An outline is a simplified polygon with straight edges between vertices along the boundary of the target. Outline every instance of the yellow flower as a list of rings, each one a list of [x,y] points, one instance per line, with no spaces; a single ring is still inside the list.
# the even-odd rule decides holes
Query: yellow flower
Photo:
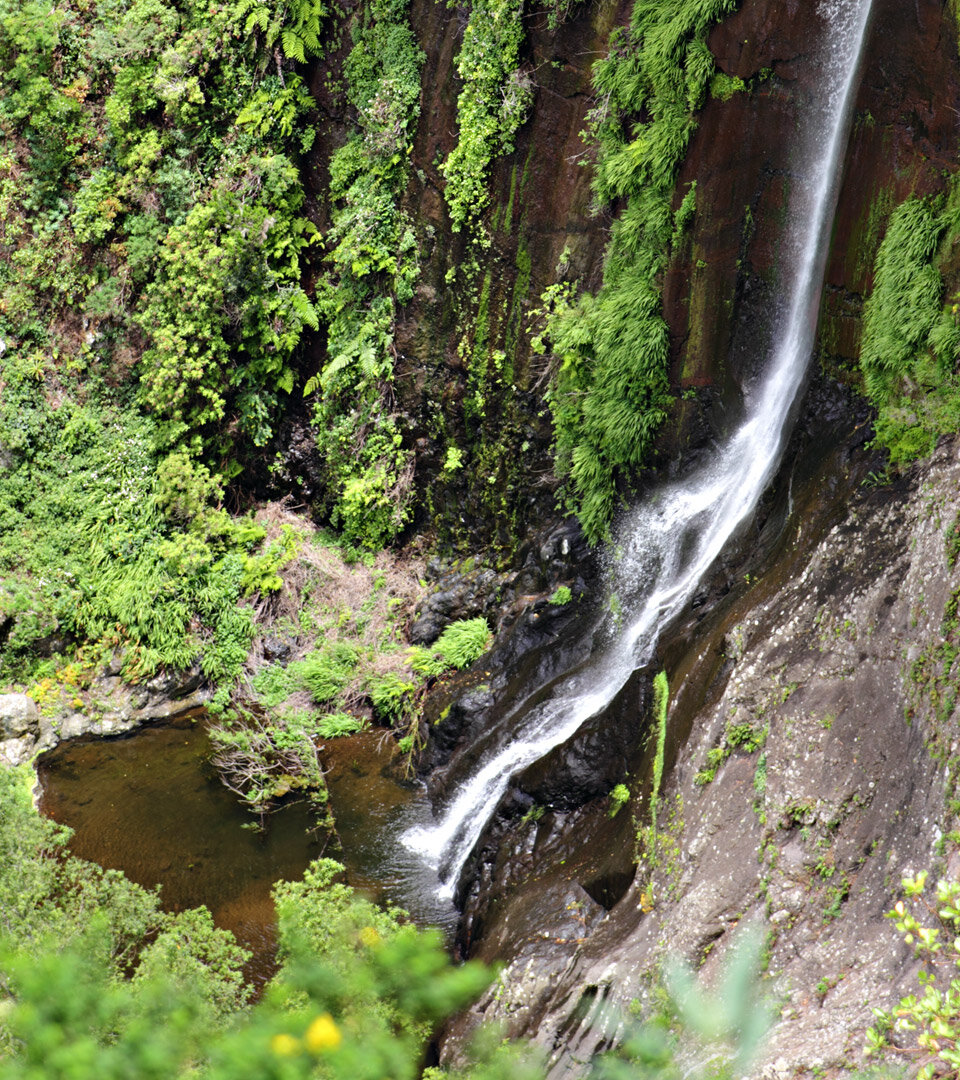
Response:
[[[301,1047],[299,1040],[292,1036],[286,1033],[279,1033],[272,1037],[270,1045],[273,1052],[279,1056],[294,1056],[300,1051]]]
[[[323,1013],[314,1019],[307,1029],[305,1036],[305,1044],[311,1052],[316,1053],[336,1049],[342,1041],[342,1035],[334,1020],[329,1013]]]
[[[373,947],[379,944],[381,939],[377,930],[371,926],[365,926],[359,932],[359,937],[360,941],[364,946]]]

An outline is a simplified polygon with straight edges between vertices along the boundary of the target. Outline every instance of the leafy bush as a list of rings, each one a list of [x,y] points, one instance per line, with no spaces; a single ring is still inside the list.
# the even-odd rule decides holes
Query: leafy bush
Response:
[[[449,624],[431,648],[416,647],[411,650],[411,665],[414,671],[425,676],[436,676],[451,668],[462,669],[476,661],[489,648],[491,633],[484,617],[468,620],[459,620]]]
[[[357,666],[359,657],[356,649],[350,643],[337,641],[311,653],[296,665],[296,672],[304,685],[310,692],[315,703],[324,704],[334,699],[352,677]]]
[[[325,739],[335,738],[361,731],[365,726],[364,722],[356,717],[342,712],[324,714],[319,717],[316,724],[318,738]]]
[[[488,648],[491,638],[491,633],[485,618],[480,617],[468,620],[458,620],[447,626],[433,647],[433,651],[439,654],[449,666],[459,669],[467,667],[480,657]]]
[[[7,376],[7,392],[0,410],[0,443],[14,449],[9,466],[0,472],[0,564],[5,580],[0,607],[11,621],[2,660],[6,677],[25,674],[38,640],[53,637],[65,642],[100,641],[127,648],[128,675],[148,674],[159,665],[184,668],[199,660],[210,679],[224,679],[240,671],[252,638],[252,611],[239,603],[252,586],[270,588],[277,568],[286,556],[284,551],[257,552],[265,533],[246,519],[232,517],[204,501],[219,496],[219,481],[187,455],[175,454],[159,460],[155,450],[156,423],[130,409],[99,402],[89,391],[87,405],[67,399],[56,410],[46,403],[39,386],[14,381],[5,355],[0,360],[0,377]]]
[[[522,0],[475,0],[470,9],[470,14],[456,64],[463,86],[457,101],[458,142],[441,168],[448,183],[444,194],[450,213],[453,231],[459,232],[465,224],[477,229],[482,213],[490,202],[486,182],[491,161],[497,155],[513,151],[515,133],[525,120],[534,97],[530,79],[519,68],[519,53],[523,41]]]
[[[893,1010],[873,1009],[877,1022],[867,1033],[867,1055],[880,1055],[904,1035],[916,1033],[916,1046],[906,1050],[920,1067],[915,1075],[921,1080],[931,1080],[935,1075],[955,1074],[960,1067],[960,978],[956,944],[960,930],[960,882],[945,880],[938,881],[932,904],[925,896],[928,873],[922,872],[915,878],[903,879],[904,896],[887,915],[923,964],[917,976],[922,993],[906,995]],[[941,935],[951,940],[942,942]]]
[[[286,0],[282,3],[264,3],[260,0],[242,0],[237,6],[236,16],[241,17],[248,12],[244,29],[248,35],[256,28],[263,32],[266,49],[272,49],[278,38],[287,57],[304,63],[308,56],[322,55],[320,32],[321,23],[328,13],[328,9],[322,0]]]
[[[377,718],[392,726],[399,725],[411,713],[416,685],[395,672],[388,672],[372,677],[368,683],[368,692]]]

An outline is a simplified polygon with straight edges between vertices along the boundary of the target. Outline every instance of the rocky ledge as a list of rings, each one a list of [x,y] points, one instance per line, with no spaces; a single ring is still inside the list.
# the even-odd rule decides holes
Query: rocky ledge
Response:
[[[34,700],[25,693],[0,694],[0,765],[16,766],[29,761],[39,753],[51,749],[63,740],[86,735],[105,736],[120,735],[154,721],[170,719],[205,705],[210,699],[210,689],[202,685],[200,670],[164,673],[134,687],[120,679],[120,660],[115,659],[84,693],[84,711],[38,708]]]
[[[928,868],[932,876],[960,873],[954,793],[960,758],[952,665],[960,649],[960,442],[947,442],[931,460],[893,487],[858,488],[798,568],[789,545],[783,556],[791,572],[768,574],[668,666],[672,684],[670,722],[684,730],[664,792],[656,847],[633,849],[640,864],[631,884],[603,911],[589,882],[576,879],[577,847],[595,842],[602,801],[581,811],[576,821],[564,819],[560,844],[556,814],[518,825],[510,842],[533,857],[539,882],[537,923],[531,921],[522,886],[500,903],[476,952],[496,951],[510,960],[495,989],[447,1034],[443,1056],[452,1061],[476,1020],[501,1019],[511,1035],[530,1035],[548,1051],[553,1080],[580,1075],[606,1037],[597,1015],[648,1007],[664,956],[678,953],[710,976],[744,923],[759,922],[769,934],[768,988],[781,1009],[761,1066],[767,1077],[814,1075],[859,1064],[873,1006],[887,1007],[916,988],[915,965],[888,918],[902,878]],[[628,847],[648,816],[633,779],[635,828],[617,833]],[[803,546],[804,522],[794,526],[793,545]]]

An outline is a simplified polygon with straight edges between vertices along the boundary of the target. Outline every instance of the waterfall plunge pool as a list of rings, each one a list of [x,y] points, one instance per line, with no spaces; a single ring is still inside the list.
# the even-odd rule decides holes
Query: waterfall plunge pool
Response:
[[[270,889],[276,881],[298,879],[312,859],[327,855],[345,863],[348,882],[376,901],[403,906],[418,924],[439,926],[451,935],[457,912],[435,896],[436,879],[396,841],[397,821],[431,815],[420,788],[393,778],[398,755],[394,741],[378,728],[325,743],[321,753],[342,848],[322,830],[316,830],[307,802],[289,803],[267,817],[264,831],[248,827],[256,820],[221,783],[210,761],[211,748],[202,714],[194,714],[115,738],[81,738],[64,742],[38,759],[39,807],[46,816],[75,830],[69,846],[72,854],[123,873],[148,889],[160,884],[162,907],[170,912],[206,904],[218,926],[229,930],[252,955],[244,974],[258,990],[275,972],[276,928]]]

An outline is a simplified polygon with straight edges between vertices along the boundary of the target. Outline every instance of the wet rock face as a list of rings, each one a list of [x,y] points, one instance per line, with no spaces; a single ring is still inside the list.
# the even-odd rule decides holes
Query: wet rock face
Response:
[[[742,0],[736,12],[713,31],[708,41],[720,70],[753,85],[750,92],[706,103],[680,175],[678,198],[696,180],[697,211],[685,244],[671,263],[665,278],[664,311],[671,333],[674,378],[685,388],[697,389],[698,402],[682,405],[681,438],[663,437],[673,447],[703,443],[738,405],[741,385],[767,353],[771,329],[771,288],[781,267],[784,199],[791,181],[805,167],[792,136],[798,113],[817,93],[815,47],[825,34],[820,4],[810,0],[774,4],[766,0]],[[873,261],[891,208],[910,195],[943,191],[946,177],[955,170],[957,136],[960,131],[960,82],[957,77],[957,35],[953,18],[938,0],[874,0],[873,20],[838,206],[821,316],[820,345],[825,355],[840,364],[857,359],[863,299],[871,283]]]
[[[954,705],[944,706],[938,658],[958,634],[955,616],[960,577],[948,540],[960,512],[960,442],[953,442],[896,487],[858,490],[841,518],[815,546],[800,572],[787,575],[778,589],[758,584],[677,667],[670,716],[677,723],[685,701],[702,700],[664,791],[662,840],[625,895],[575,949],[544,956],[542,943],[524,945],[510,934],[503,1007],[490,999],[479,1004],[485,1015],[505,1018],[512,1032],[531,1034],[554,1054],[551,1077],[574,1076],[601,1038],[576,1018],[583,1001],[598,992],[616,1007],[647,998],[649,977],[669,950],[711,971],[745,922],[759,921],[773,934],[768,977],[782,1009],[765,1057],[772,1076],[786,1061],[789,1074],[859,1061],[872,1006],[886,1007],[914,987],[911,959],[884,913],[893,905],[901,877],[938,865],[939,840],[958,825],[945,800],[944,771],[929,747],[949,762],[956,753]],[[762,745],[748,752],[735,744],[746,727]],[[702,682],[715,671],[717,654],[724,656],[720,677],[706,693]],[[719,748],[727,754],[717,767],[708,755]],[[455,1057],[460,1031],[455,1032],[446,1053]],[[960,860],[948,842],[947,866]]]
[[[450,622],[483,616],[495,632],[509,628],[524,614],[534,609],[543,614],[544,604],[561,586],[569,590],[571,598],[582,596],[587,591],[587,581],[595,572],[592,556],[576,521],[568,519],[534,537],[520,546],[514,558],[514,569],[498,572],[471,559],[450,563],[434,557],[427,565],[427,577],[435,582],[434,589],[418,608],[408,636],[412,644],[428,645],[435,641]]]

